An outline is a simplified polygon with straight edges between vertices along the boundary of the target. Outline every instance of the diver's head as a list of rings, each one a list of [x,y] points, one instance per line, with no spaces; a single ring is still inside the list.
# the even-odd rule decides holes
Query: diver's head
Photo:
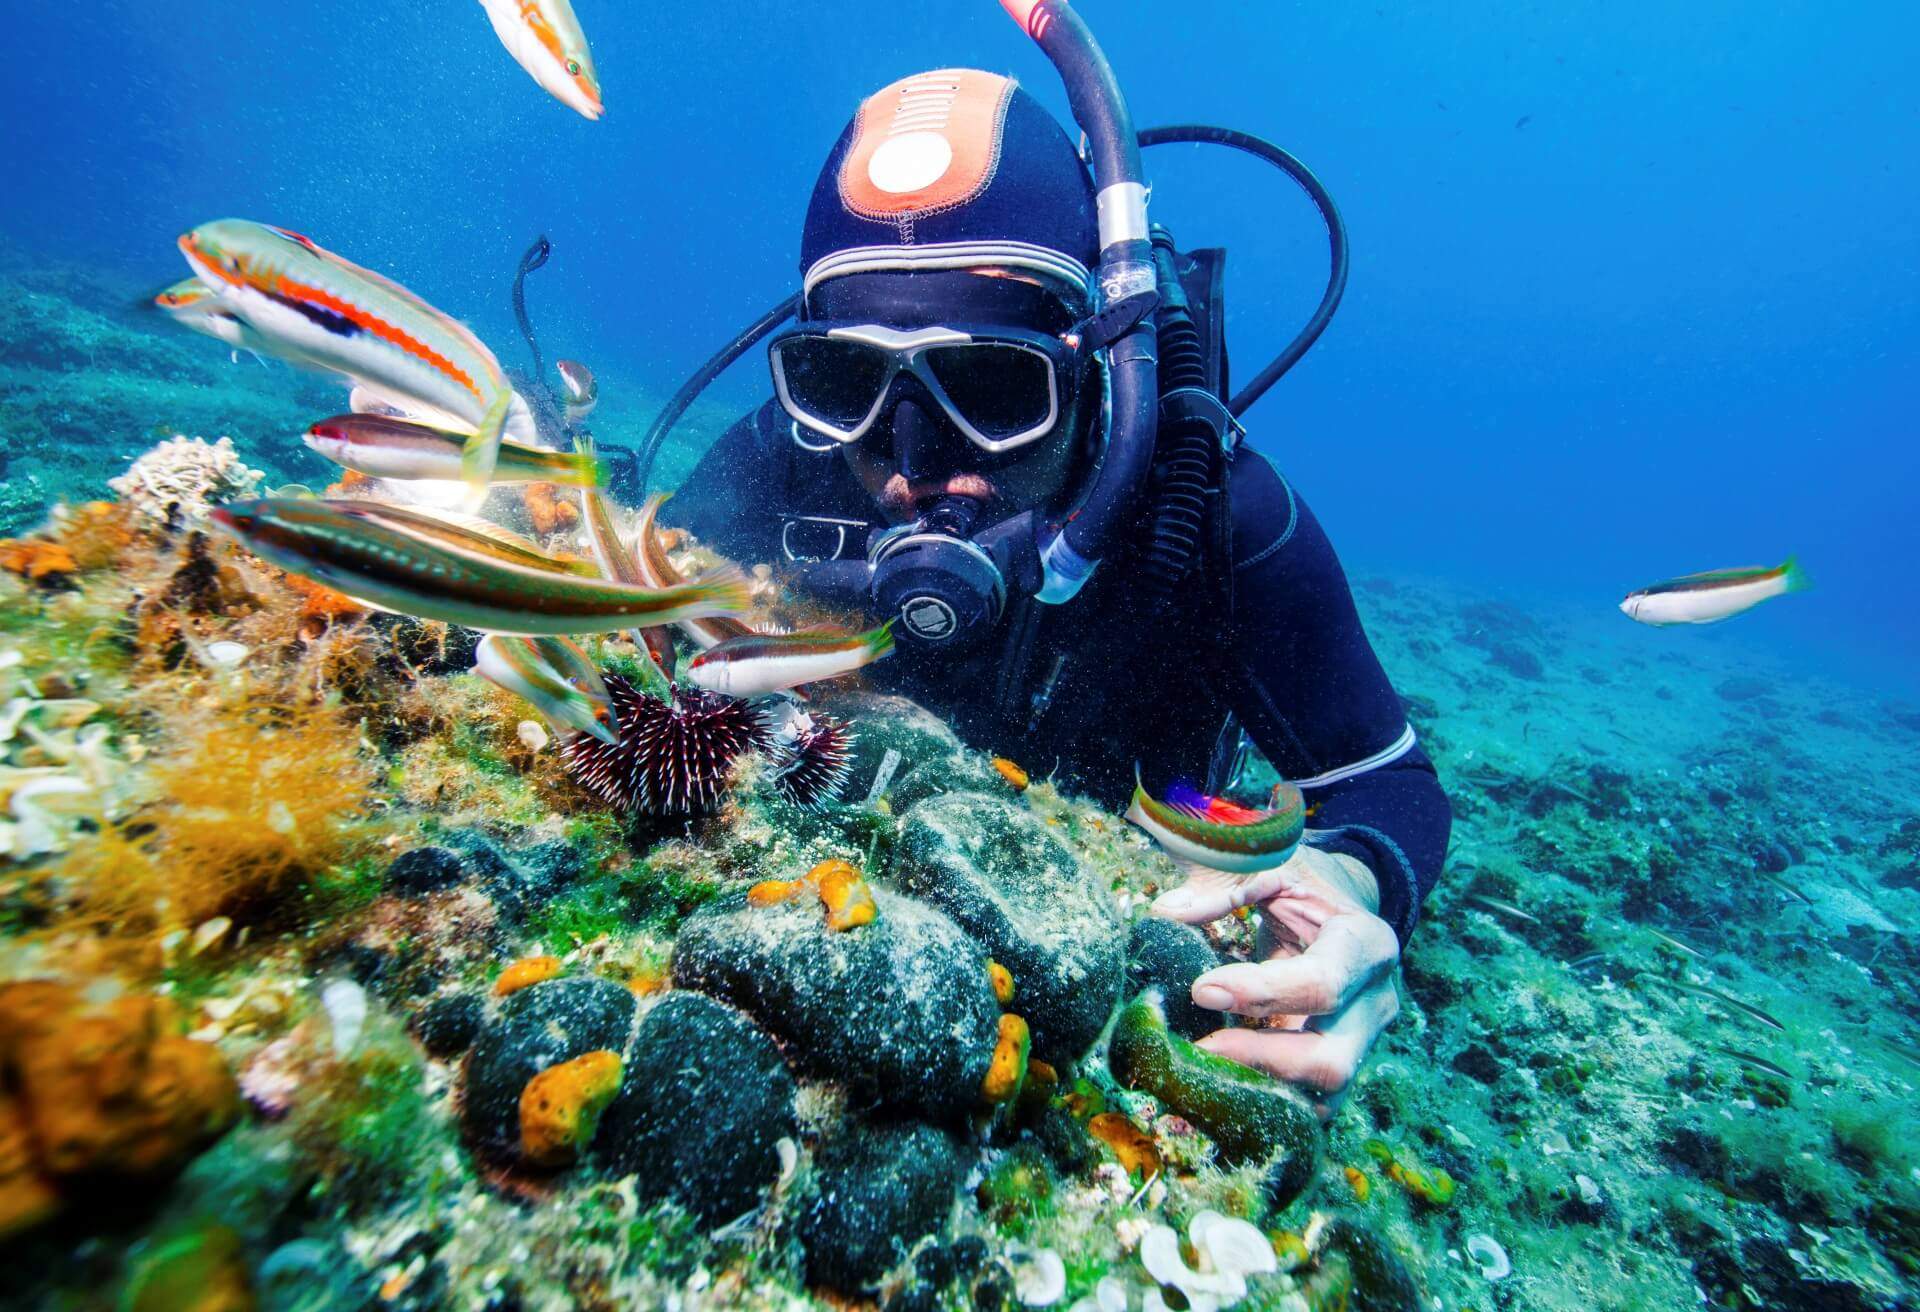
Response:
[[[1071,330],[1090,313],[1098,238],[1092,182],[1071,141],[1040,105],[1006,78],[970,70],[941,70],[903,79],[869,98],[839,140],[815,187],[802,240],[803,298],[798,325],[769,344],[775,391],[794,423],[795,440],[817,449],[836,446],[886,517],[897,524],[923,518],[935,505],[969,502],[973,527],[1029,509],[1062,509],[1094,460],[1102,392],[1100,373]]]

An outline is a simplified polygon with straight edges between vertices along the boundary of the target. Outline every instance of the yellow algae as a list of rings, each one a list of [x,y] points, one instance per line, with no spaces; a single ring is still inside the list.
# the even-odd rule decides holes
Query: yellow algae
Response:
[[[992,766],[1015,791],[1024,791],[1029,785],[1029,777],[1026,771],[1016,763],[1004,757],[993,757]]]
[[[748,905],[756,907],[768,907],[788,901],[809,887],[808,881],[803,879],[790,880],[765,880],[752,885],[747,894]]]
[[[1089,1132],[1112,1150],[1122,1167],[1131,1175],[1137,1175],[1143,1178],[1158,1174],[1162,1168],[1160,1154],[1152,1139],[1124,1114],[1116,1112],[1104,1112],[1092,1117],[1087,1124]]]
[[[1357,1167],[1351,1165],[1344,1168],[1343,1175],[1358,1201],[1366,1202],[1370,1194],[1370,1182],[1368,1177]]]
[[[996,999],[1003,1008],[1013,1001],[1015,990],[1014,982],[1011,972],[999,962],[990,959],[987,964],[990,982]]]
[[[982,1089],[984,1100],[995,1104],[1007,1102],[1017,1094],[1026,1076],[1031,1039],[1029,1027],[1023,1018],[1007,1012],[999,1018],[998,1038]]]
[[[1282,1231],[1270,1236],[1270,1242],[1283,1271],[1292,1271],[1308,1263],[1311,1259],[1311,1252],[1302,1236],[1292,1231]]]
[[[533,956],[517,960],[508,965],[496,980],[493,991],[496,997],[505,997],[525,987],[551,979],[562,973],[563,966],[559,958],[552,956]]]
[[[827,923],[830,930],[843,931],[870,923],[877,915],[877,908],[870,889],[862,874],[848,862],[836,859],[820,863],[811,870],[805,879],[816,887],[827,910]]]
[[[600,1114],[618,1090],[622,1072],[622,1059],[612,1050],[597,1050],[541,1071],[525,1084],[518,1104],[522,1156],[537,1166],[557,1166],[571,1162],[591,1139]]]

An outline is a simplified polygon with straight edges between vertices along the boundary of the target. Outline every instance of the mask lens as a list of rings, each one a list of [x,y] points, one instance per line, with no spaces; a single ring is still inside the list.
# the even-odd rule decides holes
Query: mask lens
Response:
[[[774,349],[789,401],[808,416],[844,430],[853,428],[866,418],[890,373],[888,356],[870,344],[819,337],[795,337],[776,344]]]
[[[956,412],[988,439],[999,441],[1031,432],[1048,422],[1052,407],[1051,364],[1043,355],[1020,346],[983,342],[928,348],[923,360]]]

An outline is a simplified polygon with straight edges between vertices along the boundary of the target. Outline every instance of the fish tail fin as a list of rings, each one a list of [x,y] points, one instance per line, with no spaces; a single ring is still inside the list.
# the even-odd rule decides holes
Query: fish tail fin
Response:
[[[897,617],[891,617],[864,636],[865,644],[873,659],[878,659],[887,655],[894,650],[895,644],[892,631]]]
[[[690,603],[698,608],[698,617],[738,616],[750,608],[751,598],[746,577],[737,566],[725,565],[704,573],[682,586]]]
[[[608,482],[609,471],[605,463],[588,449],[574,453],[555,453],[553,458],[555,481],[563,485],[585,488],[604,488]]]
[[[1786,589],[1789,593],[1807,590],[1812,586],[1812,582],[1804,568],[1800,564],[1797,555],[1789,555],[1782,568]]]
[[[473,489],[483,493],[492,478],[514,393],[510,387],[503,386],[485,412],[474,434],[468,438],[462,452],[461,463],[462,478]]]

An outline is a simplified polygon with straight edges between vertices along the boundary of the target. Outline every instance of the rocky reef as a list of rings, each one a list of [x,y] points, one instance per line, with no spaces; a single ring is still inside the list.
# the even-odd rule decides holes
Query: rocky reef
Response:
[[[1920,1280],[1915,917],[1920,914],[1920,712],[1782,671],[1750,651],[1401,580],[1364,580],[1358,598],[1459,813],[1455,857],[1405,956],[1402,1015],[1327,1125],[1293,1093],[1193,1046],[1226,1019],[1190,1003],[1193,977],[1254,947],[1247,920],[1190,931],[1143,915],[1177,871],[1119,817],[974,750],[918,706],[848,687],[816,699],[854,734],[844,801],[800,808],[750,754],[712,814],[670,818],[616,813],[580,784],[522,704],[471,674],[472,634],[365,611],[202,532],[195,509],[257,484],[267,460],[246,443],[179,442],[39,486],[0,563],[0,1238],[26,1259],[0,1267],[7,1305],[304,1309],[654,1307],[1477,1309],[1891,1309],[1912,1305]],[[69,367],[12,354],[10,369]]]

